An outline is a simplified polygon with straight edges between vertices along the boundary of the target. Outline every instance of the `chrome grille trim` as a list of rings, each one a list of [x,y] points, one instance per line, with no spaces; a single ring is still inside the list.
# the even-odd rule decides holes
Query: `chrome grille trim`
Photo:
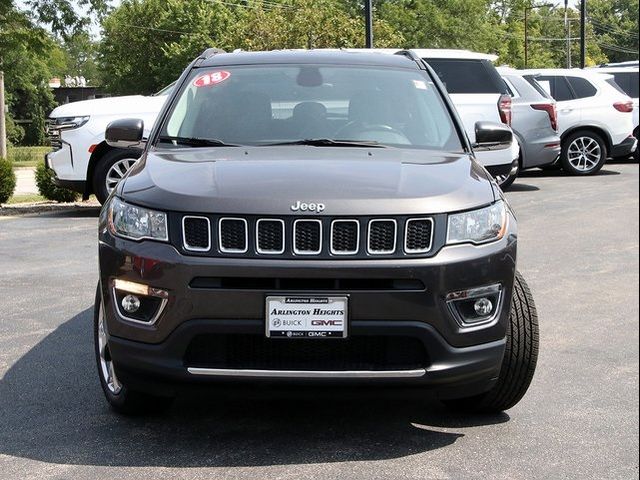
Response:
[[[285,229],[285,224],[284,220],[280,219],[270,218],[261,218],[256,221],[255,238],[255,244],[256,252],[260,254],[267,254],[271,255],[282,254],[285,252],[285,240],[286,236]],[[259,234],[260,228],[260,222],[277,222],[281,224],[282,244],[280,250],[266,250],[260,248]]]
[[[221,217],[218,222],[218,238],[219,248],[221,252],[226,253],[246,253],[248,250],[248,223],[246,219],[237,217]],[[226,221],[239,221],[243,222],[244,226],[244,249],[233,249],[223,247],[222,238],[222,224]]]
[[[323,245],[323,240],[322,221],[318,219],[309,219],[304,218],[300,219],[296,219],[293,224],[293,234],[292,238],[293,252],[297,255],[317,255],[321,253]],[[319,242],[318,240],[319,249],[314,251],[306,250],[298,250],[296,243],[296,237],[297,227],[300,222],[317,223],[319,226]]]
[[[404,249],[405,253],[411,254],[415,254],[426,253],[430,251],[433,245],[434,231],[435,225],[432,217],[421,217],[419,218],[413,218],[407,219],[405,224],[404,235]],[[428,221],[431,226],[429,242],[427,249],[409,249],[407,246],[409,227],[410,223],[415,221]]]
[[[182,217],[182,233],[183,247],[185,250],[197,252],[208,252],[211,248],[211,224],[209,218],[202,216],[187,215]],[[185,220],[194,219],[205,220],[207,224],[207,238],[208,242],[206,248],[202,247],[198,247],[190,246],[187,241],[186,236],[186,231]]]
[[[353,255],[357,254],[359,250],[360,240],[360,221],[353,219],[336,219],[331,222],[330,239],[330,250],[331,254],[336,255]],[[333,235],[334,231],[334,225],[337,223],[356,223],[356,249],[352,251],[336,250],[334,248],[334,239]]]
[[[385,255],[392,254],[396,252],[397,244],[397,233],[398,235],[397,221],[392,218],[387,218],[383,219],[373,219],[369,221],[367,231],[367,253],[374,255]],[[394,238],[393,248],[390,250],[371,250],[370,246],[372,225],[381,222],[392,222],[394,225],[394,229],[393,240]]]

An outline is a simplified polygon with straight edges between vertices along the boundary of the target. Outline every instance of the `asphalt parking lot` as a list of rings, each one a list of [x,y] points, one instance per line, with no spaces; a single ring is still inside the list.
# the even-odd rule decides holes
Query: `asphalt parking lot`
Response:
[[[96,211],[0,218],[0,478],[172,478],[461,479],[638,478],[638,206],[639,190],[638,163],[608,163],[599,176],[573,179],[558,172],[528,171],[507,194],[519,217],[519,266],[532,288],[541,321],[541,350],[537,373],[527,397],[507,413],[488,417],[452,414],[435,402],[384,390],[346,391],[315,389],[226,389],[206,395],[185,395],[165,416],[133,419],[112,414],[102,397],[93,361],[91,324],[93,299],[97,276]]]

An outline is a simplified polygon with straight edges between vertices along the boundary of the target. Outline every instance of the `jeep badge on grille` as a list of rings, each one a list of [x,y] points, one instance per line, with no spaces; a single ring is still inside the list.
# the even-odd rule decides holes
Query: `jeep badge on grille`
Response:
[[[321,203],[308,203],[297,201],[290,207],[292,211],[308,211],[317,213],[321,213],[325,208],[325,204]]]

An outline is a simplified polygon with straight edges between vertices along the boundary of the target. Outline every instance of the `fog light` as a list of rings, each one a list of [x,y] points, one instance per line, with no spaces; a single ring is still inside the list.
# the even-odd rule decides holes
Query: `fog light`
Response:
[[[474,309],[477,314],[482,317],[487,316],[491,314],[493,310],[493,305],[491,301],[487,298],[483,297],[475,301],[474,305]]]
[[[134,295],[127,295],[122,299],[121,304],[124,310],[128,313],[133,313],[137,311],[140,307],[140,299]]]

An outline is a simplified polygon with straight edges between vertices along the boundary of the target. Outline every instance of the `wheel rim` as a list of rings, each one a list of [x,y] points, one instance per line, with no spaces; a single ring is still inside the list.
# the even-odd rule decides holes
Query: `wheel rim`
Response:
[[[122,386],[117,377],[114,368],[109,352],[106,333],[104,323],[103,304],[100,304],[98,323],[98,344],[100,364],[100,373],[107,387],[112,394],[116,395],[120,393]]]
[[[127,172],[133,165],[137,160],[130,158],[125,158],[117,161],[111,166],[107,173],[105,182],[107,193],[110,194],[115,188],[117,184],[124,176]]]
[[[567,157],[568,161],[574,169],[584,172],[594,169],[599,163],[602,157],[602,150],[599,143],[594,139],[585,135],[584,137],[579,137],[572,141],[568,148]]]

